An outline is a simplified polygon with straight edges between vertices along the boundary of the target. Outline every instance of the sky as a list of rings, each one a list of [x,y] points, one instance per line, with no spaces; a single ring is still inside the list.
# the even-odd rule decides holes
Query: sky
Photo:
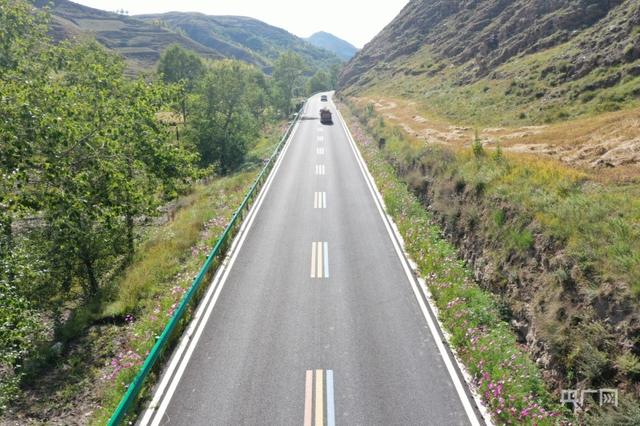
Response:
[[[213,15],[239,15],[252,17],[281,28],[301,37],[307,37],[318,31],[325,31],[341,38],[360,48],[369,41],[393,19],[409,0],[391,0],[376,2],[369,0],[320,0],[303,2],[298,0],[151,0],[72,0],[77,3],[96,8],[109,11],[124,9],[131,15],[149,13],[160,13],[172,11],[193,11]]]

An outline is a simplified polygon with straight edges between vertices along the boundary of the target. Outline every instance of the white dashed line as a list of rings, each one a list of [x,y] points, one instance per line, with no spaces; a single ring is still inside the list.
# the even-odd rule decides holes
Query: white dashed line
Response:
[[[326,192],[315,192],[314,195],[314,209],[326,209]]]

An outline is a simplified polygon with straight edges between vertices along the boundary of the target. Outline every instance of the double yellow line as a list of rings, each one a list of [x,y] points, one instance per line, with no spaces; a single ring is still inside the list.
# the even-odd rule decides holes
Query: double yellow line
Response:
[[[326,370],[319,369],[315,370],[306,370],[305,391],[304,426],[335,426],[334,384],[333,383],[333,370]],[[325,402],[325,393],[326,395],[326,405]],[[314,388],[314,380],[315,382],[315,391]],[[326,409],[326,418],[325,415],[325,407]]]

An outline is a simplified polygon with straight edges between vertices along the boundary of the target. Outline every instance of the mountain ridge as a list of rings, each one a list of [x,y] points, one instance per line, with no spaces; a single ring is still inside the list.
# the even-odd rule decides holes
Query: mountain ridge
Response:
[[[358,48],[345,40],[325,31],[319,31],[304,39],[316,46],[332,52],[346,61],[350,60],[357,52]]]
[[[468,82],[488,74],[502,64],[519,55],[536,53],[575,40],[575,53],[571,57],[575,62],[575,77],[584,76],[600,64],[609,65],[632,62],[640,57],[640,40],[634,32],[640,23],[640,5],[632,0],[599,0],[559,1],[551,3],[541,0],[496,0],[479,2],[462,0],[412,0],[403,9],[377,36],[362,49],[346,67],[342,75],[341,84],[345,86],[356,84],[359,77],[376,67],[379,62],[387,63],[402,57],[409,57],[427,46],[437,58],[448,60],[457,65],[465,65],[466,76],[464,81]],[[609,46],[608,53],[604,58],[593,52],[594,47],[601,51],[607,51],[604,41]]]
[[[209,15],[197,12],[167,12],[169,13],[137,15],[134,17],[148,23],[152,22],[183,33],[200,44],[220,51],[229,56],[242,60],[245,55],[249,56],[259,63],[261,67],[269,71],[271,63],[276,59],[282,51],[290,50],[300,55],[307,63],[316,68],[328,68],[331,64],[340,62],[339,58],[330,51],[316,47],[283,29],[250,17],[229,15]]]
[[[283,29],[268,24],[253,18],[236,16],[215,16],[194,12],[171,12],[163,14],[137,15],[129,16],[81,5],[68,0],[36,0],[35,5],[40,8],[49,7],[51,14],[51,36],[57,41],[89,35],[94,37],[99,43],[121,55],[127,62],[129,70],[133,74],[153,69],[165,49],[172,44],[177,44],[208,59],[218,59],[229,58],[238,59],[256,66],[269,74],[273,62],[283,51],[292,50],[300,55],[311,69],[326,68],[341,61],[334,53],[316,47]]]

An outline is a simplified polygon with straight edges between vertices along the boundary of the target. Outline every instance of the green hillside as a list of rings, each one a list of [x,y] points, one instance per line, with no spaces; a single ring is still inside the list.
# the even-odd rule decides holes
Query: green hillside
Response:
[[[325,49],[334,53],[339,57],[346,61],[350,60],[357,52],[359,49],[348,42],[324,31],[320,31],[313,34],[305,40],[307,41],[315,46]]]
[[[214,16],[197,13],[170,12],[163,14],[139,15],[135,18],[157,25],[168,28],[186,35],[200,44],[216,50],[229,57],[258,63],[269,73],[272,62],[284,51],[292,51],[300,55],[311,68],[317,69],[328,68],[333,64],[342,62],[337,56],[327,50],[316,47],[302,39],[284,30],[249,17],[233,16]]]
[[[599,0],[561,1],[554,5],[518,0],[505,5],[497,1],[483,1],[464,7],[465,2],[422,0],[412,2],[346,66],[341,78],[341,85],[346,93],[384,94],[413,100],[433,114],[467,125],[519,125],[548,123],[588,114],[617,110],[639,104],[640,94],[640,4],[636,1],[603,1]]]
[[[41,0],[35,3],[39,7],[50,6],[52,15],[51,32],[56,41],[86,35],[95,37],[97,41],[106,47],[117,52],[126,59],[129,67],[133,72],[149,69],[155,66],[163,50],[171,44],[178,44],[187,49],[194,51],[203,57],[211,59],[221,59],[227,55],[208,47],[204,46],[183,35],[159,26],[152,25],[131,17],[84,6],[65,0],[56,0],[52,2]]]

